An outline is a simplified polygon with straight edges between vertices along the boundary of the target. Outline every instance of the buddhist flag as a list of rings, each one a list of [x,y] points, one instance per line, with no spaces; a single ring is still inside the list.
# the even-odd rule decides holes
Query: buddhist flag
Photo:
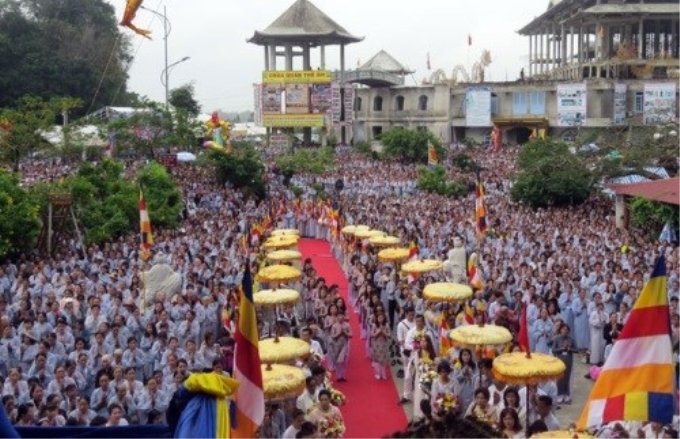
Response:
[[[452,346],[449,337],[449,333],[450,329],[447,322],[445,313],[442,313],[441,317],[439,338],[440,342],[439,347],[439,356],[442,357],[450,350]]]
[[[674,410],[674,369],[670,330],[670,321],[667,292],[666,263],[662,255],[657,261],[652,276],[643,289],[633,308],[625,325],[614,345],[597,379],[576,426],[580,429],[604,424],[614,421],[650,421],[666,424],[672,423]]]
[[[484,196],[485,196],[483,184],[481,180],[481,176],[478,174],[477,182],[476,187],[476,194],[475,199],[476,203],[475,218],[476,229],[478,236],[482,236],[486,233],[488,229],[486,217],[486,211],[484,201]]]
[[[464,312],[464,319],[467,324],[470,325],[474,324],[474,313],[473,309],[470,305],[469,302],[466,302]]]
[[[153,244],[153,239],[150,221],[144,197],[142,190],[140,189],[139,205],[140,217],[140,250],[142,259],[145,261],[150,257],[150,250]]]
[[[521,312],[520,321],[520,325],[518,337],[518,344],[522,352],[530,353],[529,332],[527,316],[527,312],[528,304],[523,302]]]
[[[430,142],[428,145],[428,166],[431,168],[439,164],[439,160],[437,152],[435,147],[433,143]]]
[[[419,249],[415,241],[411,241],[409,247],[409,260],[414,260],[418,258],[419,254]]]
[[[235,336],[236,343],[234,357],[234,377],[240,384],[235,398],[236,412],[235,420],[232,425],[231,438],[253,438],[264,418],[264,400],[263,383],[260,358],[258,348],[258,333],[255,309],[253,298],[253,281],[250,269],[250,264],[246,263],[245,271],[242,282],[242,290],[239,300],[239,316]]]
[[[476,254],[473,253],[470,257],[468,263],[468,274],[469,284],[473,289],[480,290],[484,287],[483,281],[481,275],[476,263]]]

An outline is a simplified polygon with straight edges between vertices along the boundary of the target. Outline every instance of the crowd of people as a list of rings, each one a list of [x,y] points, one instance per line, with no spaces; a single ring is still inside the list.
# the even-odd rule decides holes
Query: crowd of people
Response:
[[[485,423],[509,437],[524,437],[528,426],[534,431],[562,429],[553,412],[558,405],[571,403],[571,389],[584,377],[571,377],[570,365],[574,360],[602,364],[660,252],[666,255],[675,358],[680,337],[678,310],[680,279],[678,245],[654,241],[636,232],[615,228],[612,201],[598,196],[577,207],[532,210],[511,200],[509,193],[516,149],[508,148],[493,154],[470,153],[483,166],[490,231],[482,241],[477,239],[474,222],[474,177],[448,167],[449,176],[467,182],[471,193],[458,199],[418,191],[415,164],[376,162],[345,150],[328,176],[297,175],[290,182],[304,191],[300,201],[275,173],[268,174],[269,198],[259,204],[239,191],[215,184],[208,168],[182,165],[172,171],[182,188],[186,206],[181,230],[155,230],[153,253],[162,255],[182,278],[181,292],[171,297],[161,294],[148,304],[143,291],[138,236],[133,233],[109,243],[83,250],[63,244],[53,256],[26,255],[0,264],[0,387],[4,408],[17,426],[164,424],[172,394],[190,373],[200,371],[233,372],[233,321],[224,323],[223,314],[237,317],[238,289],[245,263],[256,273],[265,254],[255,241],[251,260],[241,246],[253,223],[300,229],[301,235],[329,240],[347,275],[351,291],[347,301],[314,270],[314,261],[304,261],[304,278],[295,286],[303,299],[296,305],[258,311],[259,336],[292,335],[309,341],[313,353],[297,363],[308,374],[306,391],[295,400],[268,402],[261,438],[339,436],[344,421],[333,382],[346,380],[347,365],[362,353],[349,351],[349,337],[363,337],[376,380],[389,379],[393,363],[404,378],[400,405],[410,407],[418,428],[434,428],[454,415]],[[530,301],[528,316],[532,349],[561,357],[569,369],[563,380],[522,388],[503,385],[490,375],[491,357],[514,346],[499,347],[495,352],[440,348],[439,322],[445,318],[450,328],[466,323],[464,306],[445,306],[422,299],[425,284],[445,278],[445,273],[433,273],[413,280],[402,275],[394,264],[379,262],[376,248],[349,239],[328,223],[326,214],[331,205],[341,213],[341,224],[364,224],[400,238],[405,247],[414,242],[421,257],[446,259],[455,235],[463,240],[467,253],[477,252],[484,284],[470,304],[477,320],[505,326],[515,335],[519,329],[519,306],[525,295]],[[623,424],[604,428],[618,428],[634,436],[657,437],[663,426]],[[55,177],[29,165],[31,183]],[[353,334],[347,318],[350,311],[360,315],[360,334]],[[332,199],[324,204],[313,198],[320,182]]]

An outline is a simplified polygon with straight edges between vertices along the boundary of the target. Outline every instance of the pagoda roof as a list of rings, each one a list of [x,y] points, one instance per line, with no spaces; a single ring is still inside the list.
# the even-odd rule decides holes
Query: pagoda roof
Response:
[[[330,44],[346,44],[363,41],[364,37],[358,37],[351,34],[308,0],[298,0],[263,31],[255,31],[254,35],[246,41],[258,45],[294,43]]]
[[[616,3],[598,4],[596,0],[550,0],[547,11],[536,17],[517,32],[521,35],[530,35],[538,31],[545,30],[547,25],[556,24],[567,24],[579,19],[595,20],[596,16],[611,15],[637,16],[641,14],[656,15],[672,15],[677,16],[680,12],[680,7],[677,1],[670,1],[658,0],[653,3],[642,3],[626,0]]]
[[[358,68],[358,70],[375,70],[398,74],[410,74],[415,72],[409,69],[396,60],[392,55],[383,50],[381,50],[371,58],[368,61]]]

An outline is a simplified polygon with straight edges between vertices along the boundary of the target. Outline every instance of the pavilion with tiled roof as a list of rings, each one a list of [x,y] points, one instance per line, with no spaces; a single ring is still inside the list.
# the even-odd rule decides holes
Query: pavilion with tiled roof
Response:
[[[615,218],[617,227],[625,227],[626,208],[625,196],[636,196],[671,205],[680,206],[680,177],[666,179],[642,182],[630,184],[612,184],[607,187],[616,194],[615,209]]]

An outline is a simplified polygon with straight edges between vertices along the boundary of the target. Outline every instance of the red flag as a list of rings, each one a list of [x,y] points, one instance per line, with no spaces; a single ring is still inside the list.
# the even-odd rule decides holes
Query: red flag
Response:
[[[409,247],[409,260],[413,260],[418,259],[419,253],[419,249],[415,241],[411,241]]]
[[[528,329],[527,318],[527,305],[523,303],[522,308],[520,322],[520,328],[519,332],[518,341],[520,348],[522,352],[530,353],[530,349]]]
[[[468,34],[468,46],[471,46],[472,44],[472,38],[470,34]]]

